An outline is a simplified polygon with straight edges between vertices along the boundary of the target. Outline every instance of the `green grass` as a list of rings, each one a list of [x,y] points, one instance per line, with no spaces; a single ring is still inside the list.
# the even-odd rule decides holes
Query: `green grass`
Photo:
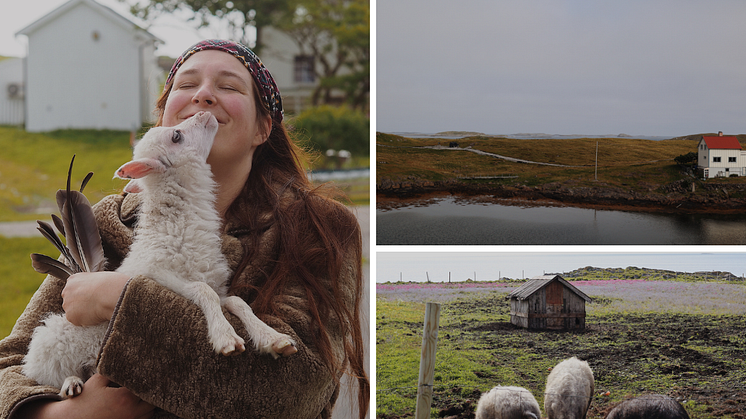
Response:
[[[17,127],[0,126],[0,147],[3,151],[0,155],[0,221],[15,221],[48,218],[49,212],[56,212],[55,192],[65,186],[70,159],[76,155],[72,179],[72,187],[77,189],[81,181],[89,171],[94,171],[94,176],[84,192],[91,202],[96,202],[105,196],[119,191],[124,185],[124,181],[112,179],[115,170],[123,163],[131,159],[131,150],[129,144],[129,133],[116,131],[78,130],[69,130],[46,133],[29,133]]]
[[[45,276],[34,271],[31,266],[30,253],[39,253],[54,255],[58,254],[57,250],[44,238],[18,238],[10,239],[0,236],[0,253],[2,257],[0,261],[0,338],[6,337],[10,332],[16,320],[22,312],[33,294],[42,282]]]

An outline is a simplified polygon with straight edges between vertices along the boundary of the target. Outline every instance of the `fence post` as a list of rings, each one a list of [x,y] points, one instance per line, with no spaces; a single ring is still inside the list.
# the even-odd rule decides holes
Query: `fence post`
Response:
[[[423,337],[422,350],[420,364],[415,419],[425,419],[429,418],[432,399],[433,395],[434,373],[437,339],[437,333],[439,325],[439,317],[440,305],[436,303],[427,303],[426,306]]]

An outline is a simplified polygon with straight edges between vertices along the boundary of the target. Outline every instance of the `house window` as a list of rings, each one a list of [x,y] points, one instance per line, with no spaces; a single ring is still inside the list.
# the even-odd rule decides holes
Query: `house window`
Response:
[[[315,61],[314,56],[310,55],[299,55],[294,57],[294,79],[296,83],[315,83]]]
[[[721,157],[713,157],[713,162],[721,162]]]
[[[736,161],[736,157],[728,157],[728,162],[731,163],[735,163]]]

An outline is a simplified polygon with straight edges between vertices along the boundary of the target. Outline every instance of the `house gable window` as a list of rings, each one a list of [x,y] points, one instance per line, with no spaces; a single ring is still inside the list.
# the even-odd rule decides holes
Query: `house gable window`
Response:
[[[294,81],[297,83],[315,83],[315,57],[312,55],[298,55],[294,57]]]
[[[713,162],[721,162],[721,157],[713,157]]]

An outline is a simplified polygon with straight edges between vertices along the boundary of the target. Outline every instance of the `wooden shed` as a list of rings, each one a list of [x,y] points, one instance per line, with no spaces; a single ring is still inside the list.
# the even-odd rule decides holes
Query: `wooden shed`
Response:
[[[548,329],[555,330],[581,330],[585,328],[585,302],[592,302],[589,297],[568,282],[559,275],[543,275],[532,278],[519,288],[509,294],[511,323],[524,328],[538,330]]]

